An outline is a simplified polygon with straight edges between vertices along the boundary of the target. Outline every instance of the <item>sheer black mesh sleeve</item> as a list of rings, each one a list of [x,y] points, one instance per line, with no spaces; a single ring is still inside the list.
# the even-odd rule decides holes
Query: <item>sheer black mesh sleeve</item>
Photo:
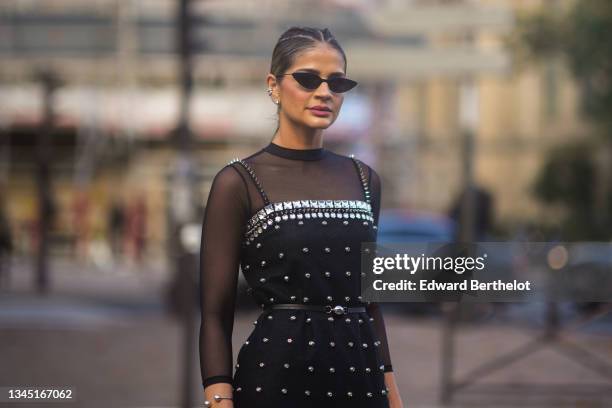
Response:
[[[202,226],[202,235],[200,253],[200,290],[201,322],[199,340],[200,363],[203,387],[216,383],[225,382],[232,384],[233,378],[232,336],[242,237],[244,233],[244,228],[250,209],[250,203],[242,174],[232,165],[228,165],[218,172],[213,181],[206,205]]]
[[[379,304],[375,302],[370,302],[367,307],[368,314],[374,319],[374,330],[381,344],[380,348],[385,372],[389,372],[393,371],[391,361],[384,320]],[[379,175],[372,169],[368,165],[368,181],[371,194],[371,201],[373,216],[374,214],[375,225],[378,225],[381,202],[381,184]]]

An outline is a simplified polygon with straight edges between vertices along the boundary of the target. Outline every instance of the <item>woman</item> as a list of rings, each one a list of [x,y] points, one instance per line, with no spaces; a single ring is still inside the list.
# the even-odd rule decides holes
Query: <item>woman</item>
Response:
[[[215,407],[403,407],[393,375],[383,319],[377,304],[362,302],[360,294],[360,243],[375,241],[380,204],[380,180],[376,172],[357,159],[336,154],[323,148],[323,131],[337,119],[345,93],[357,84],[346,77],[346,56],[329,30],[294,26],[281,35],[273,51],[270,73],[267,78],[269,96],[278,107],[278,127],[270,144],[244,159],[235,159],[217,173],[213,181],[204,216],[201,253],[201,285],[202,319],[200,335],[200,361],[206,404]],[[235,374],[232,378],[232,335],[236,286],[239,265],[249,286],[249,292],[264,310],[254,323],[255,327],[239,351]]]

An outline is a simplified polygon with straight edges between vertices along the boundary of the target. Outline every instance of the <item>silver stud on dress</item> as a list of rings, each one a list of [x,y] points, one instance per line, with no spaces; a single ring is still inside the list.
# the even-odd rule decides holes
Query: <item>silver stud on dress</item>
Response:
[[[308,366],[308,371],[313,372],[314,371],[314,367],[312,366]]]
[[[334,394],[330,391],[328,391],[327,394],[328,397],[332,397],[333,395]]]
[[[330,367],[329,369],[330,373],[335,373],[335,368],[334,367]]]
[[[263,387],[258,387],[260,386],[256,387],[256,392],[261,392],[262,388]]]
[[[315,341],[311,340],[308,342],[309,347],[310,346],[314,346],[315,345]]]
[[[325,247],[324,250],[326,253],[330,253],[331,251],[332,250],[328,247]]]
[[[349,369],[351,372],[355,372],[356,370],[357,369],[353,366],[350,366]]]
[[[332,301],[333,299],[333,297],[332,296],[328,296],[325,298],[329,301]]]
[[[366,367],[365,370],[366,373],[370,373],[371,371],[372,370],[368,367]]]
[[[325,271],[324,273],[325,277],[329,277],[328,278],[332,275],[331,274],[329,271]]]
[[[352,397],[353,395],[354,394],[350,391],[348,391],[347,394],[348,397]]]
[[[305,273],[305,275],[304,275],[306,278],[310,278],[311,274],[310,276],[310,273]]]
[[[261,264],[262,267],[266,265],[266,261],[264,259],[263,261],[262,259]]]
[[[259,365],[259,367],[263,368],[265,365],[265,363],[264,362],[260,362]]]
[[[349,221],[348,220],[344,220],[343,223],[345,226],[348,225],[349,225]]]
[[[273,316],[272,315],[268,315],[267,318],[269,320],[273,320]]]
[[[328,321],[333,322],[334,320],[334,319],[331,315],[329,318],[328,316]]]
[[[266,343],[270,340],[269,339],[265,337],[261,340],[265,343]]]
[[[349,340],[348,345],[349,347],[353,347],[354,345],[354,343],[350,341]]]
[[[348,247],[345,247],[345,252],[350,252],[350,247],[346,246]]]
[[[284,368],[289,368],[290,367],[289,363],[284,363]]]
[[[346,302],[349,302],[350,301],[350,297],[349,296],[345,296],[345,298],[344,298]]]
[[[289,276],[285,275],[284,278],[284,279],[287,283],[289,280]]]
[[[367,397],[371,397],[374,395],[370,392],[367,392],[366,395]]]
[[[345,274],[348,278],[349,277],[351,276],[351,272],[350,271],[346,271]]]
[[[309,300],[309,298],[308,297],[304,297],[303,300],[304,302],[308,302]]]
[[[350,318],[346,318],[345,321],[347,323],[351,323],[351,319]]]
[[[306,323],[310,323],[311,322],[311,318],[309,316],[306,320]]]
[[[329,343],[330,347],[335,347],[335,342],[332,341]]]
[[[305,392],[304,392],[306,396],[310,396],[311,392],[309,390],[305,390]]]
[[[265,283],[266,282],[266,278],[263,277],[258,280],[262,283]]]
[[[288,389],[284,388],[282,390],[281,388],[281,392],[284,394],[287,394],[287,390]]]
[[[256,248],[261,248],[262,246],[262,244],[258,242],[256,245]]]
[[[363,343],[362,346],[363,348],[367,348],[368,347],[367,343]]]
[[[281,251],[278,255],[278,258],[281,259],[284,257],[284,253],[282,252]]]
[[[296,316],[295,315],[291,315],[290,318],[290,320],[296,320]]]
[[[304,247],[303,249],[302,247],[302,251],[305,253],[307,253],[309,251],[308,247]]]
[[[322,225],[327,225],[327,221],[325,220],[323,220],[322,223]]]
[[[292,338],[288,338],[287,341],[287,343],[292,343],[293,339],[292,341]]]

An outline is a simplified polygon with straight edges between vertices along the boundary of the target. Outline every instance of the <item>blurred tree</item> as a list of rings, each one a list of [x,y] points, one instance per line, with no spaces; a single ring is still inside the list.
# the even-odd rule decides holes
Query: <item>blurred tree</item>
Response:
[[[563,203],[568,209],[567,217],[562,223],[560,232],[562,240],[607,240],[610,236],[610,224],[601,223],[594,208],[595,204],[592,198],[596,193],[596,183],[590,182],[596,178],[597,169],[593,157],[594,144],[582,141],[556,147],[549,155],[534,184],[534,193],[539,199],[548,204]],[[608,201],[608,213],[612,213],[612,196]]]
[[[544,8],[540,13],[519,17],[513,44],[516,56],[523,60],[539,61],[559,56],[565,59],[581,91],[581,111],[595,126],[592,142],[566,146],[551,152],[537,179],[534,189],[536,196],[544,202],[564,204],[570,210],[563,227],[565,239],[606,239],[612,237],[612,47],[612,1],[607,0],[577,1],[565,12],[558,8]]]

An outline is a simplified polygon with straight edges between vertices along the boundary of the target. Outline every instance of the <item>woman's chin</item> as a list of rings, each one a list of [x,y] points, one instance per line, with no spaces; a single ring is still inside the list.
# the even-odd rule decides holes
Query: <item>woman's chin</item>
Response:
[[[327,118],[319,118],[321,119],[316,119],[307,121],[308,126],[313,128],[320,129],[324,129],[328,128],[335,121]]]

